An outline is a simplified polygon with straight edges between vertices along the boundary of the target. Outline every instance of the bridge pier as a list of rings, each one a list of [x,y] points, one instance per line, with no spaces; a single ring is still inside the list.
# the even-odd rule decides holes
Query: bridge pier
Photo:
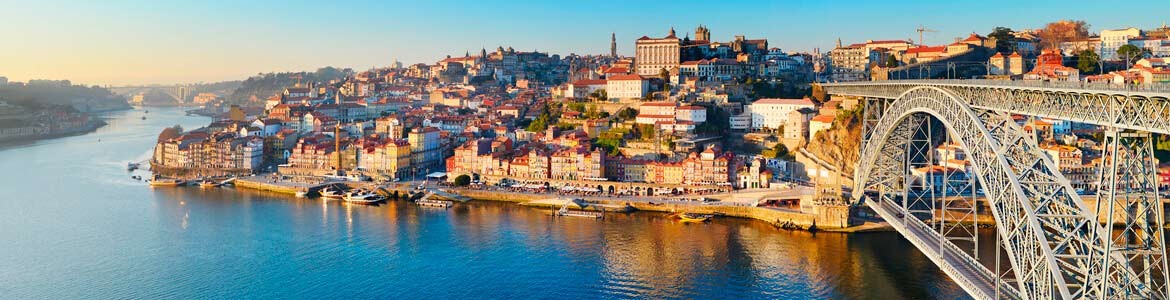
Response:
[[[1110,127],[1104,138],[1101,164],[1099,168],[1096,215],[1105,217],[1106,224],[1121,233],[1106,237],[1106,255],[1102,257],[1103,265],[1095,282],[1101,295],[1166,299],[1170,292],[1165,253],[1163,204],[1158,195],[1157,161],[1153,154],[1154,140],[1150,133],[1120,130]],[[1112,281],[1126,282],[1146,286],[1149,290],[1109,290],[1105,283]],[[1130,265],[1122,265],[1110,257],[1121,255]],[[1116,268],[1130,268],[1132,272],[1117,271]]]

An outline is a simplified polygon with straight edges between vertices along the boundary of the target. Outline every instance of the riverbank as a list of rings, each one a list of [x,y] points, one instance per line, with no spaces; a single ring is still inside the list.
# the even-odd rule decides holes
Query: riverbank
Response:
[[[572,196],[581,199],[587,205],[578,205],[573,208],[592,211],[615,212],[642,211],[667,213],[686,212],[708,214],[724,217],[731,217],[758,220],[779,228],[814,231],[861,232],[869,230],[850,230],[850,206],[811,206],[812,213],[792,209],[722,204],[717,202],[678,203],[669,201],[635,201],[586,196]],[[555,198],[567,198],[554,194],[541,194],[465,189],[446,189],[447,192],[478,201],[506,202],[528,207],[547,209],[558,209],[565,203],[546,201]],[[266,177],[254,176],[236,180],[236,187],[274,192],[294,196],[299,192],[308,192],[318,184],[291,182],[276,182]],[[410,194],[411,188],[409,184],[402,183],[381,187],[385,192],[404,196]],[[369,183],[343,182],[348,185],[360,185],[366,188],[371,188]]]
[[[90,121],[85,125],[81,127],[57,131],[46,131],[36,127],[14,128],[0,130],[0,145],[10,143],[28,142],[74,136],[85,135],[93,132],[108,124],[103,120],[95,119]]]

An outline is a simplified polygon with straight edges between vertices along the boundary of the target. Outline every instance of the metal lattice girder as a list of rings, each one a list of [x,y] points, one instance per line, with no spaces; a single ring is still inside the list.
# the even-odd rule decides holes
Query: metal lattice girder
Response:
[[[1099,180],[1096,211],[1099,216],[1105,215],[1107,224],[1121,225],[1120,232],[1108,240],[1108,250],[1111,255],[1119,255],[1132,264],[1132,272],[1118,272],[1110,266],[1115,260],[1106,259],[1104,269],[1112,272],[1101,272],[1099,277],[1094,278],[1099,283],[1111,281],[1128,282],[1146,287],[1148,291],[1136,290],[1106,291],[1112,297],[1129,297],[1167,299],[1169,292],[1164,235],[1162,224],[1163,205],[1157,194],[1158,178],[1156,172],[1157,162],[1153,155],[1153,139],[1149,133],[1108,130],[1103,143],[1104,154],[1099,171]],[[1108,288],[1102,285],[1099,290]]]
[[[1078,83],[1054,83],[1023,81],[986,80],[895,80],[883,81],[823,84],[829,94],[878,98],[895,99],[905,92],[918,87],[929,86],[941,88],[954,94],[976,108],[1073,121],[1116,128],[1170,134],[1170,86],[1137,87]]]
[[[1105,256],[1105,231],[1052,163],[1007,113],[989,110],[976,110],[954,94],[940,88],[922,87],[906,92],[892,103],[874,129],[874,134],[863,149],[857,183],[868,191],[877,191],[882,202],[897,202],[893,193],[903,193],[901,207],[905,214],[905,181],[900,182],[896,179],[906,173],[889,174],[885,172],[905,172],[910,162],[905,152],[897,156],[896,149],[906,149],[914,131],[904,124],[922,124],[907,120],[924,113],[939,119],[959,144],[967,151],[975,173],[984,188],[1017,281],[1019,296],[1029,299],[1077,298],[1093,295],[1087,288],[1092,269],[1099,268]],[[971,294],[981,298],[989,296],[987,281],[995,276],[969,257],[963,262],[973,262],[978,268],[940,266]],[[1113,289],[1142,289],[1138,287],[1118,287],[1123,284],[1109,281],[1105,284]],[[943,253],[917,245],[928,257]],[[908,229],[902,235],[930,234]],[[917,219],[908,217],[904,224],[917,224]],[[1118,265],[1128,265],[1119,258]],[[955,247],[952,243],[946,242],[946,247]]]

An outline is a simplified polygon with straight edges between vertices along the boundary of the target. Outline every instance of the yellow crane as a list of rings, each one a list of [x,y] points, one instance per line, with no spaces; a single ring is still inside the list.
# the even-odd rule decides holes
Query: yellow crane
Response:
[[[919,46],[925,46],[924,41],[924,32],[937,32],[937,31],[927,28],[923,25],[919,25],[916,29],[919,35]]]

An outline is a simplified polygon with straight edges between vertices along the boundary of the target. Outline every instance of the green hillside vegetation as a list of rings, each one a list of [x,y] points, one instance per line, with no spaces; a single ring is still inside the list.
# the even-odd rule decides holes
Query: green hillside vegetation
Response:
[[[245,104],[253,97],[263,100],[272,95],[282,92],[285,88],[293,86],[298,82],[297,75],[300,75],[300,83],[317,82],[326,82],[343,78],[354,74],[353,70],[348,68],[342,69],[331,67],[324,67],[312,72],[298,72],[264,73],[258,74],[245,80],[229,95],[224,99],[229,103]]]

